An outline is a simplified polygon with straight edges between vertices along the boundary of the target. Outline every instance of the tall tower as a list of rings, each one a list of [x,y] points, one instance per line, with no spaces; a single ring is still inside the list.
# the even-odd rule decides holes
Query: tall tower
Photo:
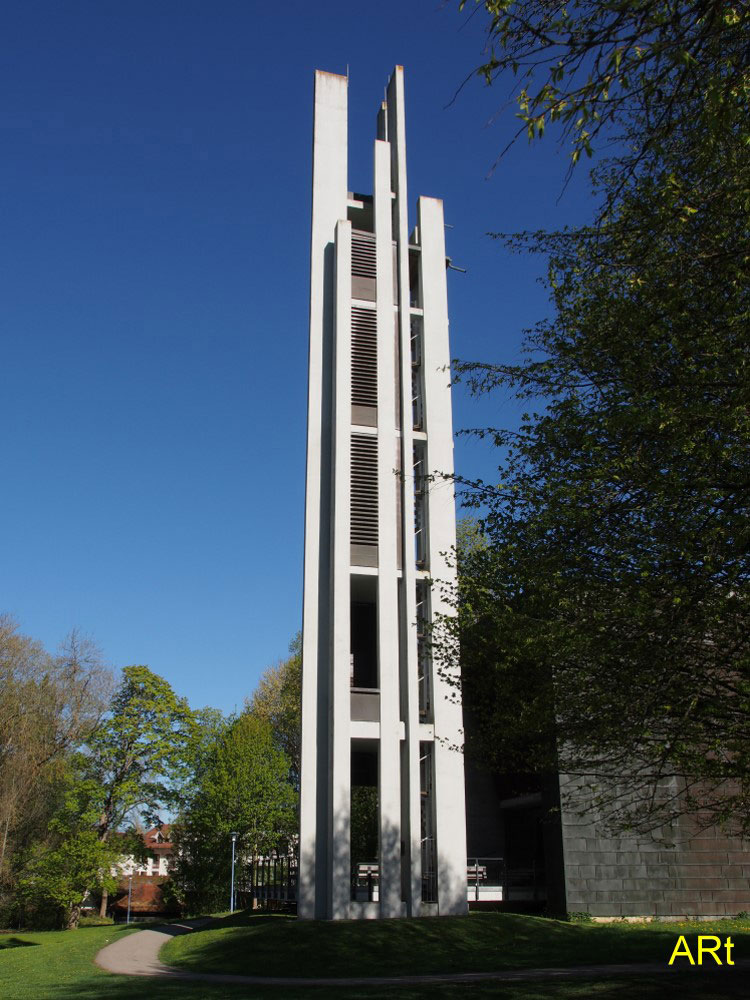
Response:
[[[347,181],[347,78],[318,71],[315,78],[303,647],[302,752],[299,915],[308,918],[390,917],[465,913],[467,909],[465,810],[459,690],[442,675],[429,648],[429,624],[436,612],[446,612],[437,582],[450,582],[455,576],[445,557],[455,543],[455,503],[451,482],[432,476],[453,471],[445,244],[442,201],[423,197],[418,200],[416,228],[408,230],[403,68],[395,67],[377,117],[373,195],[350,193]]]

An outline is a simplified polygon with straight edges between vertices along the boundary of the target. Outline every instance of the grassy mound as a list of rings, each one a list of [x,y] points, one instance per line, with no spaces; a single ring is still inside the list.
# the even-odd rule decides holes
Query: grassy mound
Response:
[[[475,913],[468,918],[325,922],[303,922],[291,917],[235,914],[204,930],[172,939],[162,951],[161,960],[186,970],[267,976],[326,977],[412,975],[597,964],[668,962],[679,934],[685,934],[692,948],[698,934],[731,935],[735,945],[733,959],[750,956],[750,921],[720,921],[710,924],[576,924],[534,917],[494,913]]]
[[[106,974],[92,965],[93,958],[98,950],[129,930],[109,926],[80,929],[75,931],[20,932],[0,936],[0,996],[5,1000],[37,1000],[49,997],[69,998],[86,995],[86,988],[101,987]]]
[[[260,987],[151,978],[146,980],[108,974],[93,964],[94,955],[107,943],[133,931],[120,926],[57,932],[12,932],[0,934],[0,939],[13,942],[0,951],[0,1000],[128,1000],[146,993],[150,1000],[247,1000],[251,995],[254,1000],[457,1000],[586,1000],[705,1000],[746,999],[746,969],[721,969],[701,975],[701,970],[677,971],[673,975],[614,977],[608,979],[498,983],[489,981],[463,986],[458,984],[368,987]],[[286,950],[278,959],[285,975],[303,972],[295,947],[297,931],[312,927],[326,935],[331,925],[307,925],[283,919],[275,928],[286,933]],[[271,920],[257,917],[239,922],[224,921],[215,931],[199,932],[176,941],[209,941],[204,935],[244,930],[245,947],[251,939],[255,946],[270,939],[249,932],[271,924]],[[737,949],[740,959],[750,953],[749,924],[745,923],[745,932],[732,930],[732,937],[743,942]],[[408,934],[410,940],[422,940],[407,927],[413,922],[400,922],[395,926]],[[243,961],[258,972],[249,955]],[[364,934],[364,927],[376,928],[376,924],[356,925]],[[256,954],[259,964],[270,957]],[[717,933],[726,934],[727,928],[722,924]],[[235,939],[235,946],[243,947],[242,938]],[[704,924],[699,929],[705,933],[711,931]],[[462,923],[472,925],[476,917]],[[502,918],[513,921],[525,918]]]

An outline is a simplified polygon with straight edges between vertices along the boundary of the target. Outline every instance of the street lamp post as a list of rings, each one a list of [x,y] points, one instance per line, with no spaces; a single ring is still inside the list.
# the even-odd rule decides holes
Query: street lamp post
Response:
[[[127,918],[126,923],[129,924],[131,919],[131,910],[132,888],[132,872],[129,877],[128,900],[127,914]]]
[[[230,834],[232,846],[231,878],[230,899],[230,913],[234,913],[234,882],[235,860],[235,847],[238,836],[238,832],[231,832]]]

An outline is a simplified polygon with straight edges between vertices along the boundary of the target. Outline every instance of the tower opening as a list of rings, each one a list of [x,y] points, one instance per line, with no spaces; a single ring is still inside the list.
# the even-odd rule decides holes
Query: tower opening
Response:
[[[366,741],[353,741],[351,756],[351,900],[355,902],[377,902],[379,897],[379,818],[378,781],[379,765],[377,744],[373,745]]]

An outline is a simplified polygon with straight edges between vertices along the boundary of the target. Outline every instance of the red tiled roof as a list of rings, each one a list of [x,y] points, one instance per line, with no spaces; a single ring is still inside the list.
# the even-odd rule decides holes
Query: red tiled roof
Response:
[[[161,888],[164,878],[157,878],[141,876],[134,876],[132,880],[132,888],[130,900],[131,912],[140,913],[160,913],[165,911],[166,907]],[[128,905],[128,878],[120,882],[119,890],[121,894],[114,904],[114,909],[120,911],[127,911]]]
[[[171,849],[172,845],[170,838],[171,824],[159,824],[143,834],[143,839],[145,844],[150,850],[157,849]],[[160,835],[164,840],[158,841]]]

